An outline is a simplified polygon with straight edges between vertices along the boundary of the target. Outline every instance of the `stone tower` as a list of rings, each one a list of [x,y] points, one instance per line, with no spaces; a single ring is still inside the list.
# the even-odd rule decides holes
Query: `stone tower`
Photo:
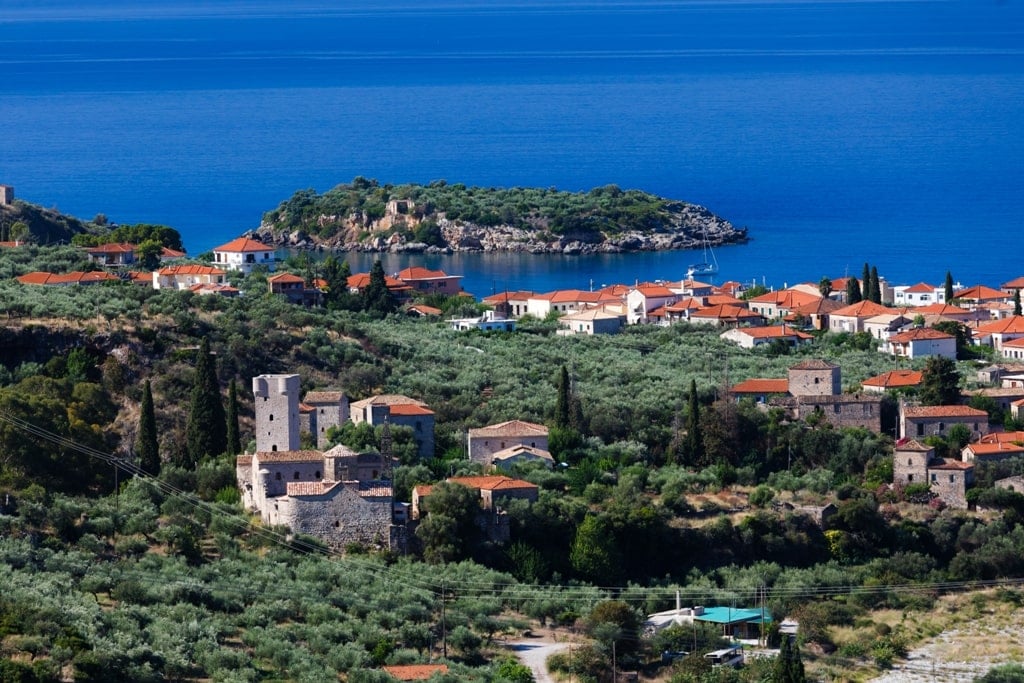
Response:
[[[12,186],[4,185],[0,185],[0,205],[11,205],[14,201],[14,189]]]
[[[839,366],[823,360],[807,360],[789,368],[788,377],[788,385],[789,393],[795,396],[820,396],[839,395],[841,391],[841,379]]]
[[[327,431],[332,427],[340,427],[349,422],[350,416],[349,400],[345,394],[339,391],[308,392],[302,402],[314,410],[310,418],[310,430],[316,438],[318,448],[323,449],[328,446]]]
[[[934,455],[934,449],[915,440],[909,440],[898,443],[894,448],[893,463],[893,483],[911,484],[928,483],[928,466]]]
[[[300,383],[299,375],[261,375],[253,378],[256,434],[256,452],[300,450],[300,424],[299,405]]]

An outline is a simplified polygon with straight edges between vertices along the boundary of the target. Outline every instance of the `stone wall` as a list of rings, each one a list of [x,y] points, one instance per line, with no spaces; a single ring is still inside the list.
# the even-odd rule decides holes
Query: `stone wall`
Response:
[[[544,435],[535,435],[515,436],[468,436],[468,454],[471,461],[481,463],[485,465],[491,465],[494,454],[517,445],[528,446],[548,451],[548,437]]]
[[[280,499],[276,523],[287,525],[293,532],[314,536],[339,549],[354,543],[377,547],[390,548],[392,543],[392,505],[390,496],[366,498],[360,495],[354,483],[340,483],[324,495],[294,496]]]
[[[968,505],[966,498],[966,490],[969,484],[968,477],[968,471],[960,470],[941,469],[937,470],[929,470],[930,483],[932,492],[949,507],[961,509],[966,509]]]
[[[839,367],[823,361],[810,361],[790,368],[788,373],[789,393],[795,396],[818,396],[837,395],[841,393],[841,379]]]
[[[915,442],[910,447],[904,448],[897,447],[894,452],[893,473],[893,482],[901,484],[915,484],[927,482],[927,466],[934,454],[934,449],[925,447]]]

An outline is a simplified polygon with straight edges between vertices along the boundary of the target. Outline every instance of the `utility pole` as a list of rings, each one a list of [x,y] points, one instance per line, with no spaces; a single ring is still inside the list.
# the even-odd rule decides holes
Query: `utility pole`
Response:
[[[442,604],[441,617],[442,639],[442,654],[443,658],[447,659],[446,625],[446,605],[445,584],[442,579],[441,590],[441,596]]]
[[[617,683],[616,658],[616,642],[614,639],[612,642],[613,659],[612,662],[612,682]]]

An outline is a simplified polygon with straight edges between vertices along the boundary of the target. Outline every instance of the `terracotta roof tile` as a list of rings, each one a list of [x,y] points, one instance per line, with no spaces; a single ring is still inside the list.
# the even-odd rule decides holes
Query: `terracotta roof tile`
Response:
[[[470,476],[466,477],[454,477],[447,480],[452,483],[456,483],[467,487],[491,491],[502,490],[525,489],[538,489],[537,485],[525,481],[503,476]]]
[[[312,391],[306,393],[303,400],[307,403],[326,403],[337,404],[343,400],[345,396],[343,392],[337,391]]]
[[[398,416],[434,415],[434,412],[428,408],[414,404],[394,404],[389,406],[389,414]]]
[[[1004,319],[978,325],[974,331],[986,334],[1011,334],[1024,333],[1024,316],[1012,316]]]
[[[894,312],[894,310],[868,300],[864,300],[855,304],[849,305],[832,312],[831,316],[838,317],[869,317],[886,313],[890,313]]]
[[[274,248],[266,245],[254,239],[244,237],[240,237],[220,246],[214,248],[213,252],[230,252],[234,253],[255,252],[274,251]]]
[[[832,363],[819,359],[808,359],[810,360],[803,361],[792,366],[788,369],[795,370],[829,370],[837,368],[838,366]]]
[[[889,339],[890,343],[894,343],[901,344],[916,341],[945,339],[950,340],[955,339],[954,335],[947,334],[933,328],[916,328],[894,335]]]
[[[344,485],[340,482],[331,482],[327,481],[311,482],[293,482],[287,482],[286,489],[286,495],[291,496],[314,496],[325,495],[329,493],[338,486]]]
[[[778,379],[770,379],[752,378],[739,383],[730,388],[730,392],[735,393],[769,394],[772,393],[784,394],[788,393],[788,379],[784,378]]]
[[[187,275],[226,275],[225,271],[211,266],[191,264],[181,265],[165,266],[157,271],[159,275],[164,276]]]
[[[256,458],[259,463],[276,463],[299,462],[314,462],[319,460],[323,460],[323,455],[320,451],[306,450],[298,450],[296,451],[261,451],[256,454]]]
[[[972,470],[974,467],[973,463],[965,462],[958,460],[946,458],[938,458],[940,459],[935,459],[928,463],[928,469],[949,470]]]
[[[907,370],[893,370],[874,376],[863,381],[861,385],[888,388],[892,388],[916,386],[921,383],[923,374],[921,371]]]
[[[911,418],[965,417],[987,418],[987,412],[964,405],[946,405],[944,406],[906,406],[904,409],[905,416]]]
[[[1020,289],[1024,288],[1024,277],[1019,277],[1004,283],[1001,285],[1002,289]]]
[[[512,420],[497,424],[469,430],[469,438],[484,437],[517,436],[547,436],[549,431],[546,426],[519,420]]]
[[[984,285],[978,285],[954,292],[954,299],[978,300],[995,300],[1006,299],[1008,295],[1004,292]]]

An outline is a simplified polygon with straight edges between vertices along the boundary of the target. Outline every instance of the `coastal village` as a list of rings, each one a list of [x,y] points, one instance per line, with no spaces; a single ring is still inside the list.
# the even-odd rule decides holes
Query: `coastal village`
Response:
[[[898,368],[866,379],[854,388],[844,383],[839,366],[820,358],[794,362],[783,377],[749,377],[728,386],[728,397],[782,413],[788,421],[863,428],[893,438],[893,487],[926,486],[933,502],[956,509],[972,509],[968,493],[975,485],[974,464],[1024,455],[1024,431],[1006,431],[983,410],[967,405],[974,396],[993,401],[1014,420],[1024,420],[1024,320],[1020,301],[1024,277],[993,284],[890,284],[882,278],[836,278],[760,292],[733,280],[715,285],[695,278],[617,284],[594,290],[525,291],[503,292],[478,299],[462,290],[459,275],[412,266],[383,278],[401,314],[433,320],[450,328],[451,335],[513,333],[524,318],[557,322],[560,336],[617,334],[631,326],[698,325],[719,330],[720,337],[744,349],[795,349],[823,335],[862,335],[878,353],[891,357]],[[352,401],[345,386],[326,386],[303,392],[299,374],[267,374],[252,377],[255,449],[236,457],[236,478],[243,506],[267,525],[286,527],[293,533],[313,537],[339,551],[360,546],[404,554],[418,551],[416,528],[429,514],[432,485],[414,485],[409,500],[397,500],[391,475],[399,460],[392,454],[390,430],[401,427],[411,432],[419,461],[435,458],[435,411],[415,395],[378,394]],[[64,273],[30,272],[15,279],[25,286],[59,287],[115,284],[189,291],[198,296],[242,297],[232,279],[256,273],[266,277],[267,292],[297,306],[322,307],[328,286],[324,279],[280,270],[275,248],[246,235],[214,248],[210,263],[195,262],[182,252],[163,248],[156,270],[141,270],[137,245],[116,243],[84,248],[95,270]],[[512,500],[538,501],[539,486],[513,476],[518,466],[529,463],[551,470],[566,466],[550,454],[548,427],[509,414],[503,422],[469,428],[465,434],[465,455],[481,474],[447,479],[472,490],[480,502],[476,525],[488,541],[502,546],[512,539],[505,505]],[[925,374],[909,367],[929,358],[957,360],[960,329],[971,345],[991,347],[995,361],[976,370],[975,387],[947,405],[920,405],[914,394]],[[771,618],[752,606],[726,608],[676,604],[676,609],[650,614],[644,628],[652,630],[699,622],[720,626],[725,634],[757,647]],[[361,423],[382,430],[380,450],[355,450],[330,439],[340,428]],[[479,306],[478,317],[446,317],[441,309],[422,302],[424,295],[462,298]],[[837,508],[832,500],[788,507],[825,529]],[[960,453],[939,458],[927,438],[955,433],[967,435]],[[883,427],[884,396],[897,396],[898,414],[894,428]],[[347,279],[349,293],[358,294],[371,284],[371,273],[355,273]],[[994,486],[1012,491],[1024,490],[1024,479],[1016,476],[995,481]],[[10,240],[0,247],[17,250],[22,243]],[[731,663],[732,654],[722,651],[722,663]]]
[[[717,286],[691,277],[680,280],[617,284],[594,290],[514,291],[482,297],[484,312],[478,317],[445,320],[453,331],[514,332],[518,318],[557,319],[560,335],[614,334],[631,325],[703,325],[722,330],[720,336],[745,349],[772,346],[797,347],[814,339],[813,333],[869,335],[878,352],[905,361],[931,357],[957,359],[957,336],[936,328],[950,322],[970,332],[972,344],[992,347],[1000,361],[977,371],[983,386],[963,395],[963,402],[944,406],[916,406],[911,398],[900,398],[894,458],[896,484],[929,483],[946,505],[967,508],[966,492],[973,483],[973,462],[1024,455],[1024,434],[990,426],[986,412],[966,405],[972,395],[992,398],[1015,419],[1024,418],[1024,319],[1019,308],[1024,276],[997,284],[947,287],[926,282],[895,286],[879,278],[877,300],[848,301],[851,283],[859,290],[870,283],[850,277],[800,284],[751,296],[744,284],[729,280]],[[341,547],[356,540],[395,548],[411,537],[390,527],[393,521],[416,522],[429,489],[417,490],[412,501],[392,502],[386,483],[391,464],[386,456],[354,453],[342,446],[321,452],[298,450],[300,430],[316,435],[318,446],[326,447],[327,428],[347,422],[414,426],[420,457],[433,456],[433,412],[419,399],[401,396],[379,396],[349,404],[342,387],[298,396],[298,375],[253,378],[257,427],[257,453],[240,457],[238,478],[247,506],[260,512],[265,522],[286,524]],[[158,270],[138,272],[135,244],[106,244],[85,249],[98,270],[67,273],[32,272],[16,278],[24,285],[79,286],[125,281],[157,289],[189,290],[197,295],[238,296],[240,291],[229,283],[229,273],[265,272],[268,290],[297,305],[320,306],[326,282],[277,269],[276,248],[245,236],[213,248],[211,265],[186,262],[186,254],[164,248]],[[887,390],[904,394],[921,383],[921,370],[895,370],[864,380],[857,391],[844,390],[839,367],[821,359],[793,364],[787,377],[748,378],[729,387],[735,400],[749,399],[766,408],[781,408],[791,420],[822,419],[838,427],[856,426],[882,432],[881,399]],[[509,422],[469,430],[467,456],[489,471],[499,472],[506,463],[531,460],[555,464],[546,448],[547,428],[509,416]],[[406,315],[441,319],[442,310],[417,301],[417,295],[472,296],[461,289],[461,276],[414,266],[385,277],[387,289]],[[502,496],[530,497],[531,485],[496,474],[465,483],[479,489],[484,511],[494,513]],[[930,435],[945,436],[956,424],[968,429],[970,440],[957,459],[939,458],[919,440]],[[347,279],[350,293],[358,293],[370,284],[370,273],[355,273]],[[502,538],[500,512],[486,522],[495,538]],[[332,525],[320,518],[334,508]],[[996,486],[1018,486],[1016,479]]]

